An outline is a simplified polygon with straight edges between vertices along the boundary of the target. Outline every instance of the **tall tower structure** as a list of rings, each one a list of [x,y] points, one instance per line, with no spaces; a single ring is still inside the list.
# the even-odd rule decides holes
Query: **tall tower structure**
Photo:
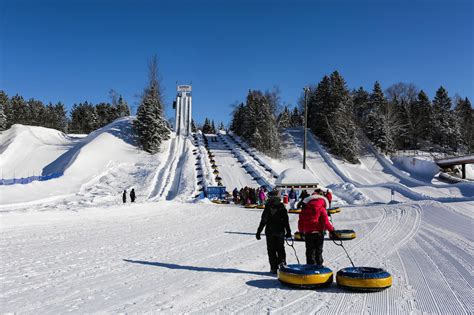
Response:
[[[191,134],[192,108],[192,89],[191,85],[177,85],[177,95],[176,100],[174,104],[175,112],[175,131],[177,135],[182,135],[186,136]]]

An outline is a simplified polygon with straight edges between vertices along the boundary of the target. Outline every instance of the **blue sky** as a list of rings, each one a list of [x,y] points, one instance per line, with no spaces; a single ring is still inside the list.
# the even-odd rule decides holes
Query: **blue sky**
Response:
[[[384,88],[401,81],[413,83],[432,97],[440,85],[445,86],[451,96],[458,95],[474,99],[473,2],[465,0],[441,1],[341,1],[149,1],[91,0],[51,1],[0,0],[0,87],[10,95],[18,93],[27,98],[33,97],[46,102],[63,101],[69,108],[75,103],[87,100],[95,103],[109,100],[108,91],[113,88],[124,96],[131,105],[136,107],[139,95],[146,83],[148,61],[153,54],[158,56],[168,115],[173,116],[171,104],[175,96],[175,81],[193,84],[193,116],[201,123],[206,115],[218,121],[229,122],[232,103],[245,100],[248,89],[271,89],[274,85],[280,88],[283,102],[295,105],[304,85],[318,82],[324,75],[338,69],[352,89],[362,86],[370,90],[377,79]]]

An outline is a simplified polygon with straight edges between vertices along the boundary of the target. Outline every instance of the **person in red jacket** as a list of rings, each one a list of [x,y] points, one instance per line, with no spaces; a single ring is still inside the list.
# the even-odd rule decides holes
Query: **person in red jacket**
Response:
[[[324,231],[328,230],[332,239],[334,228],[329,221],[326,209],[328,208],[329,204],[328,200],[323,196],[323,191],[319,189],[310,196],[303,200],[303,204],[302,211],[299,216],[298,227],[299,232],[304,234],[306,249],[306,263],[312,265],[323,266],[323,257],[322,257],[324,238]]]
[[[326,197],[329,203],[329,207],[331,207],[333,197],[331,192],[328,188],[325,194],[325,198]]]

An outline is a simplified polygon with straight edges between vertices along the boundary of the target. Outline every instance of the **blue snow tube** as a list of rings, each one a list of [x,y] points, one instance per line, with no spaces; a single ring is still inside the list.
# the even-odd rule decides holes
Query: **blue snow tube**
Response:
[[[344,268],[338,271],[336,275],[336,281],[339,286],[348,289],[356,291],[380,291],[390,287],[392,284],[392,276],[388,272],[383,269],[379,268],[367,267],[347,267],[349,268]]]
[[[293,265],[282,266],[278,271],[278,280],[282,283],[289,286],[301,288],[313,288],[330,286],[333,281],[333,274],[332,270],[326,267],[318,267],[315,265],[311,265],[291,264]]]

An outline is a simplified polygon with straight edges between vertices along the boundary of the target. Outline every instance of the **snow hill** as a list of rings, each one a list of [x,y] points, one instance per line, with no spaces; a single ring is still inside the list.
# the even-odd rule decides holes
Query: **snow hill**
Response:
[[[295,290],[282,286],[269,272],[265,241],[257,241],[254,236],[262,211],[231,205],[216,205],[205,199],[197,199],[204,187],[216,185],[218,175],[229,190],[244,185],[273,185],[278,174],[285,169],[302,165],[303,132],[301,128],[289,129],[283,134],[282,159],[274,160],[260,153],[233,134],[204,135],[198,134],[187,138],[174,135],[164,144],[160,153],[151,155],[138,150],[131,135],[132,116],[118,120],[83,138],[74,138],[43,128],[16,126],[0,135],[1,162],[3,167],[25,168],[30,165],[47,172],[60,172],[64,175],[53,180],[22,185],[0,186],[1,268],[0,312],[35,313],[125,313],[161,312],[170,313],[230,313],[413,314],[473,314],[472,290],[474,183],[445,184],[430,177],[428,162],[406,168],[400,160],[391,161],[366,144],[359,165],[348,164],[330,155],[312,134],[308,140],[307,166],[320,184],[333,190],[342,212],[332,216],[337,229],[355,229],[357,238],[344,244],[356,265],[386,268],[393,276],[393,287],[378,293],[352,293],[333,286],[324,290]],[[342,249],[327,240],[324,246],[325,265],[335,271],[350,264]],[[120,193],[134,187],[138,195],[136,204],[122,204]],[[304,262],[304,243],[295,243],[296,255]],[[287,247],[287,263],[297,263],[292,248]],[[298,215],[290,215],[291,229],[296,231]],[[30,143],[33,150],[24,150]]]
[[[0,168],[3,178],[24,177],[44,174],[43,167],[54,161],[57,158],[72,147],[77,139],[70,137],[59,131],[52,129],[40,127],[19,125],[15,124],[10,129],[0,134]]]

